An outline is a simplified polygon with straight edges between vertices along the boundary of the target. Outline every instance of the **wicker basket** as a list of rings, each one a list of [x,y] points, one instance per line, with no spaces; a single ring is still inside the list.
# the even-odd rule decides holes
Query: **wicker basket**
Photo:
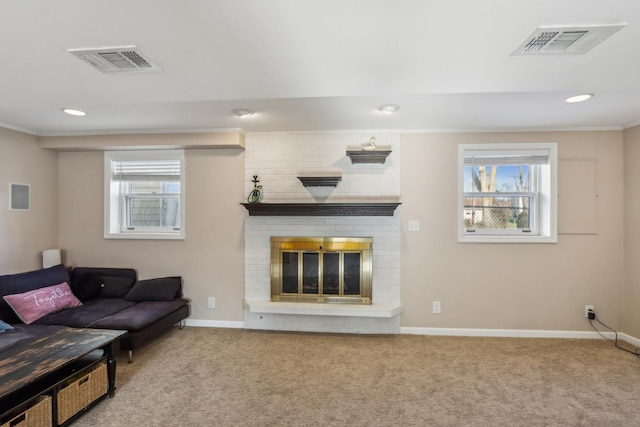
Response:
[[[94,401],[107,393],[108,385],[107,368],[105,363],[101,363],[88,372],[83,372],[80,377],[72,379],[70,383],[58,391],[57,396],[57,401],[58,425],[63,423],[86,407]]]
[[[25,411],[19,414],[0,426],[1,427],[52,427],[52,401],[51,396],[39,396],[37,399],[35,404]]]

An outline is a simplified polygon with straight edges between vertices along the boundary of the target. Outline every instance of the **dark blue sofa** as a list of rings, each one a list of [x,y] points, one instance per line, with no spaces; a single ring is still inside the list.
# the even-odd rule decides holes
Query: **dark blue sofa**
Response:
[[[79,267],[69,271],[62,264],[50,268],[9,275],[0,276],[0,319],[11,324],[23,323],[2,297],[67,282],[73,292],[83,304],[77,307],[69,308],[45,316],[29,325],[59,325],[78,328],[115,329],[129,331],[120,339],[120,349],[128,351],[129,361],[132,361],[133,351],[177,324],[182,327],[184,321],[190,314],[190,301],[182,296],[182,278],[178,276],[145,280],[137,280],[137,271],[129,268],[95,268]]]

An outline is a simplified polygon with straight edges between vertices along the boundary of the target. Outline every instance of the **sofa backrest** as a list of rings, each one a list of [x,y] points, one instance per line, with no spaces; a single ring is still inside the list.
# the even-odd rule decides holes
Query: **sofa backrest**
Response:
[[[92,273],[104,276],[110,276],[128,278],[133,279],[134,282],[137,281],[137,273],[135,269],[129,268],[113,268],[91,267],[75,267],[71,272],[71,280],[72,284],[76,282],[79,278],[86,274]]]
[[[71,288],[74,294],[83,302],[96,297],[124,297],[135,283],[137,279],[137,273],[135,269],[127,268],[78,267],[71,271]]]
[[[67,269],[61,264],[49,268],[9,275],[4,275],[0,276],[0,319],[8,323],[22,323],[11,308],[2,297],[6,295],[17,294],[45,287],[59,284],[63,282],[69,283],[70,279]]]

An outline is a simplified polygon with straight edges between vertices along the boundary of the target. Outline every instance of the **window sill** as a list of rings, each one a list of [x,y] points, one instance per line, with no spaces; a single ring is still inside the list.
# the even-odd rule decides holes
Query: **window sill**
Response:
[[[184,233],[176,234],[150,233],[129,233],[125,234],[105,233],[104,237],[105,239],[126,240],[184,240],[185,238]]]
[[[475,236],[459,236],[458,243],[557,243],[557,236],[506,236],[484,235],[477,235]]]

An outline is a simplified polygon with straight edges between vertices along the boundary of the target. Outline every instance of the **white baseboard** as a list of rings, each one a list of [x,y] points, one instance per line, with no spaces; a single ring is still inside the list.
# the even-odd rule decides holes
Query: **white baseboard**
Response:
[[[244,329],[244,321],[224,321],[212,320],[190,319],[186,319],[185,324],[187,325],[185,326],[204,327],[231,328]]]
[[[618,333],[618,338],[638,348],[640,348],[640,339],[633,337],[623,333]]]
[[[593,339],[602,338],[596,331],[566,331],[544,330],[528,330],[506,329],[477,329],[455,328],[435,328],[413,327],[401,327],[401,334],[426,335],[473,337],[504,337],[527,338],[564,338]],[[614,333],[604,333],[605,336],[613,338]]]
[[[400,327],[400,334],[417,335],[448,336],[471,337],[502,337],[525,338],[562,338],[585,339],[599,339],[603,338],[595,331],[571,331],[537,330],[499,329],[448,328],[406,327]],[[245,329],[244,321],[226,321],[191,319],[186,319],[186,326],[228,328]],[[630,344],[640,348],[640,339],[631,336],[623,333],[618,333],[618,338]],[[602,334],[611,339],[615,337],[613,332],[606,332]]]

